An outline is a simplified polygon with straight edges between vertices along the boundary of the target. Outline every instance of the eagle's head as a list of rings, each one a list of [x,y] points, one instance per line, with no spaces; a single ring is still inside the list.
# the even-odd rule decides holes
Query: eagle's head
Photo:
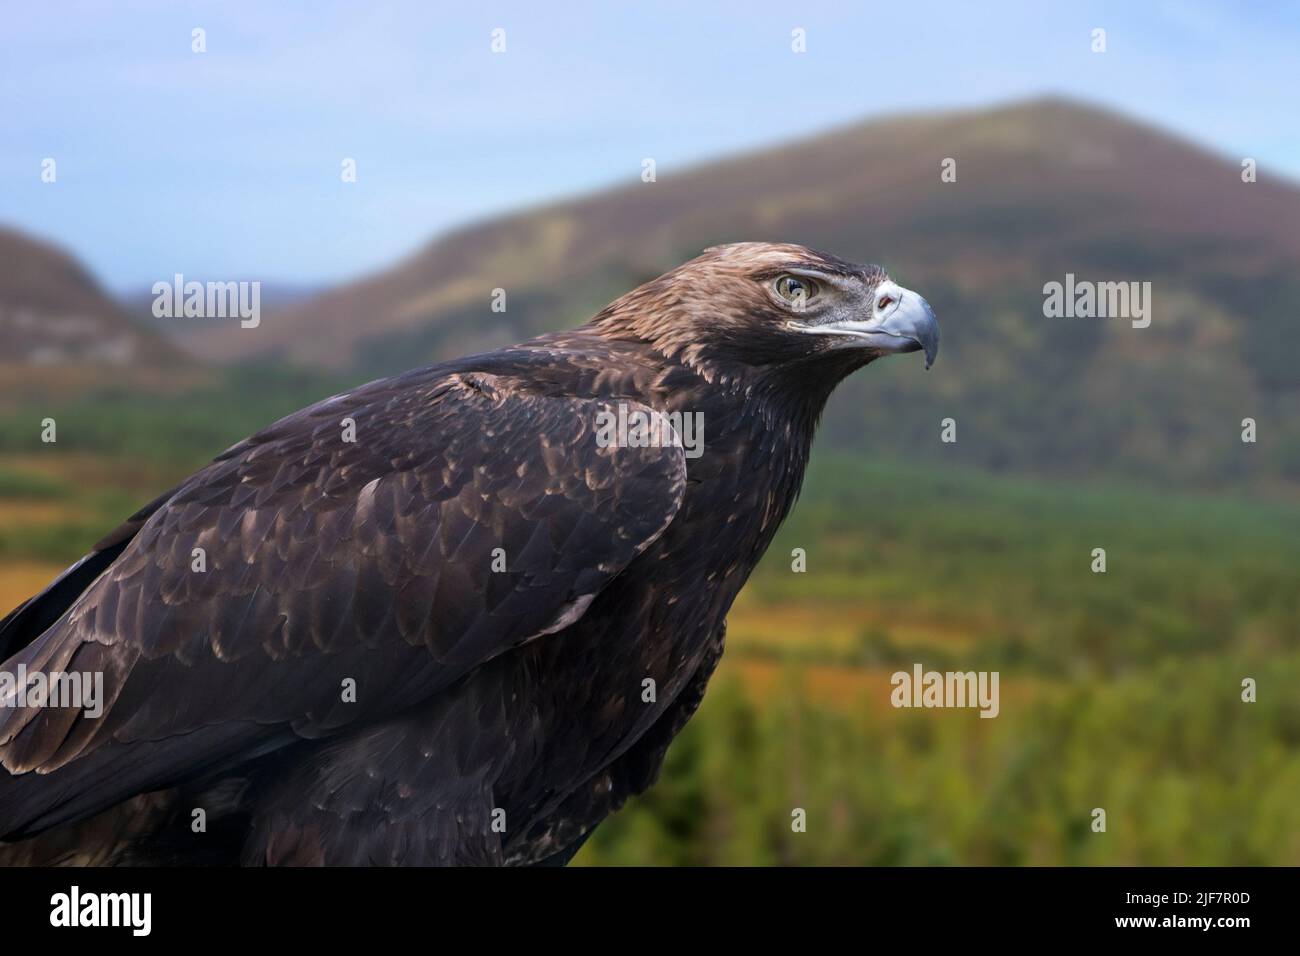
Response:
[[[935,315],[924,298],[892,281],[881,267],[853,263],[794,244],[745,242],[717,246],[616,300],[592,321],[606,335],[631,335],[654,344],[661,351],[694,366],[711,378],[748,379],[755,372],[782,371],[834,381],[882,355],[923,350],[927,369],[938,351],[939,331]]]

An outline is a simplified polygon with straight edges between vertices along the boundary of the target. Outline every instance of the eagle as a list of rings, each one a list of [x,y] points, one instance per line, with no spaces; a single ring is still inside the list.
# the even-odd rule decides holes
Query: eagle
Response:
[[[892,281],[884,271],[792,244],[746,242],[718,246],[621,296],[580,327],[368,383],[293,413],[232,447],[104,536],[89,553],[0,623],[0,815],[0,863],[55,865],[553,865],[567,863],[604,818],[653,784],[670,743],[695,711],[723,651],[727,611],[797,498],[820,413],[838,381],[881,356],[922,350],[928,369],[939,347],[937,319],[924,298]],[[76,676],[102,691],[94,702],[48,691]],[[47,693],[27,694],[39,674]],[[689,444],[683,421],[700,424]]]

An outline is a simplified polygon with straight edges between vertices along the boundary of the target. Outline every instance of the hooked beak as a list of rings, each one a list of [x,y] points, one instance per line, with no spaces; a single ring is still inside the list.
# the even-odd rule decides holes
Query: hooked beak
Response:
[[[939,342],[939,328],[934,312],[923,297],[890,281],[884,281],[875,288],[872,315],[869,320],[850,320],[803,327],[801,331],[819,334],[843,336],[847,347],[869,347],[884,353],[902,353],[923,350],[926,358],[925,369],[930,368],[937,354]]]

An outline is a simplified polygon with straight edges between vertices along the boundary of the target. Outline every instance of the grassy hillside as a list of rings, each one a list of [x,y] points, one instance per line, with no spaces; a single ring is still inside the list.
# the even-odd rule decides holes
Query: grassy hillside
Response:
[[[729,619],[728,649],[717,683],[670,756],[661,784],[602,827],[577,859],[587,864],[657,862],[683,864],[1014,864],[1300,864],[1300,657],[1294,639],[1300,616],[1293,570],[1300,565],[1300,508],[1125,489],[994,481],[978,474],[873,466],[831,457],[814,462],[807,492]],[[917,663],[934,670],[998,670],[1002,712],[990,721],[971,711],[893,709],[889,675]],[[808,571],[792,573],[789,555],[794,546],[808,549]],[[1092,547],[1107,548],[1108,573],[1090,572]],[[1240,701],[1242,678],[1258,681],[1258,703]],[[807,833],[791,832],[792,809],[807,811]],[[1107,811],[1107,833],[1091,832],[1092,810]]]

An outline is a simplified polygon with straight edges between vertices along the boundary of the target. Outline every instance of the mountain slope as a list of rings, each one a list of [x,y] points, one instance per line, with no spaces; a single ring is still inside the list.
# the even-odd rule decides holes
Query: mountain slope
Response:
[[[131,323],[117,304],[105,294],[88,272],[65,252],[12,230],[0,228],[0,337],[5,343],[0,363],[24,366],[81,366],[139,369],[178,362],[179,354],[159,337]]]
[[[302,363],[347,366],[411,332],[429,340],[439,355],[438,340],[496,342],[536,327],[565,324],[586,315],[535,316],[540,304],[576,310],[637,278],[657,274],[712,242],[743,238],[798,241],[868,261],[899,262],[977,283],[1058,258],[1144,268],[1175,260],[1194,247],[1212,250],[1234,268],[1259,270],[1300,259],[1300,193],[1272,182],[1242,184],[1235,167],[1189,144],[1102,111],[1050,98],[994,111],[881,120],[790,146],[710,165],[455,231],[390,270],[288,309],[256,337],[217,328],[203,335],[202,353],[230,358],[277,350]],[[513,301],[506,315],[489,311],[491,289],[505,288]],[[958,182],[940,182],[940,161],[947,156],[958,160]]]
[[[886,363],[851,382],[827,415],[829,440],[944,460],[1072,474],[1097,470],[1208,484],[1250,477],[1300,479],[1300,280],[1300,191],[1261,172],[1259,183],[1242,183],[1237,163],[1123,117],[1065,100],[1045,99],[989,110],[879,120],[800,143],[678,172],[660,169],[659,182],[633,185],[464,228],[441,238],[394,268],[267,318],[256,336],[215,328],[195,344],[202,354],[231,360],[275,353],[297,362],[376,374],[520,340],[540,331],[579,323],[611,298],[716,242],[751,239],[795,241],[887,267],[902,283],[925,291],[943,321],[945,347],[931,379],[922,382],[905,363]],[[1071,274],[1086,280],[1151,282],[1154,321],[1139,330],[1124,320],[1046,318],[1043,285]],[[1267,440],[1244,448],[1238,436],[1244,416],[1268,422]],[[940,444],[937,422],[947,416],[961,421],[957,445]],[[493,288],[508,292],[507,312],[490,311]],[[956,159],[957,182],[941,181],[941,161]]]

